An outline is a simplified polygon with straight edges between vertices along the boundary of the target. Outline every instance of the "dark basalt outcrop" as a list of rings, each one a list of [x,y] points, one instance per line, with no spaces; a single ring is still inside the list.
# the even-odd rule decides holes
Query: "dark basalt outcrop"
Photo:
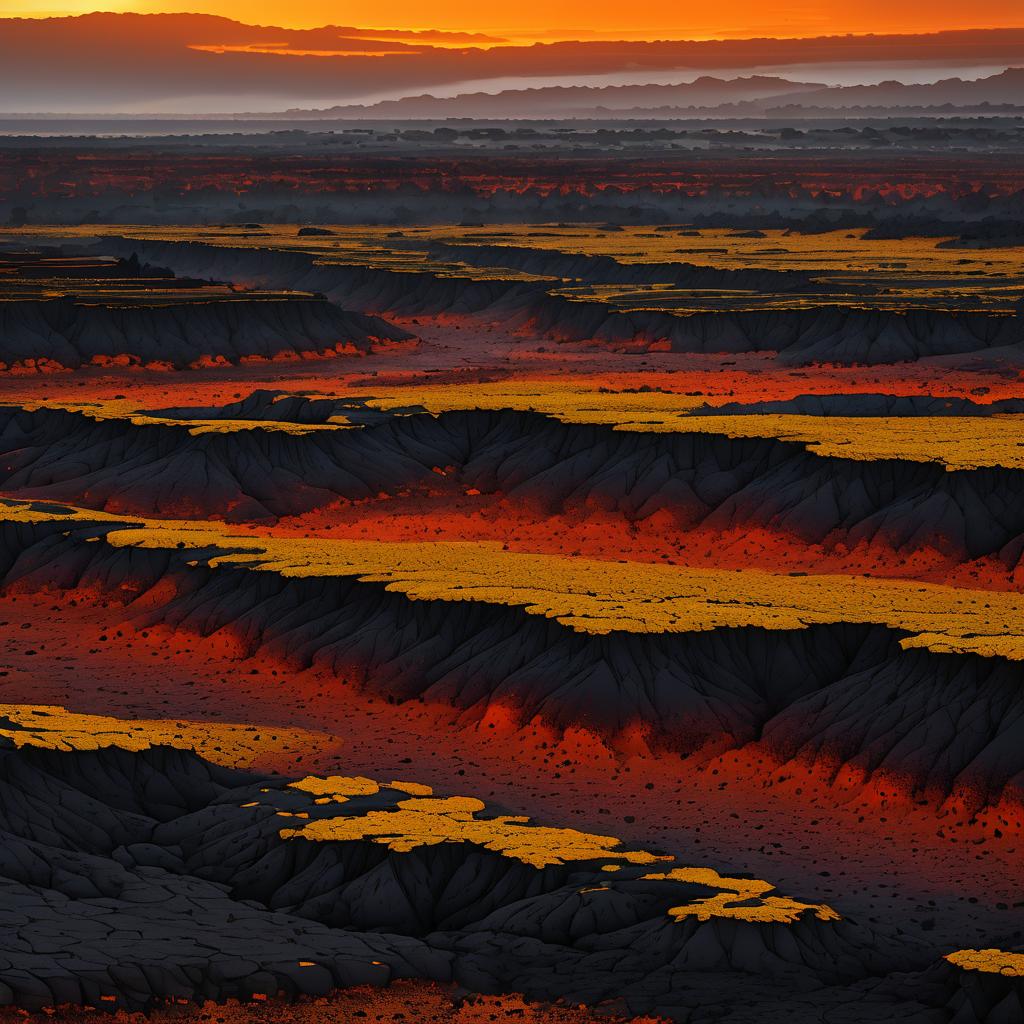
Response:
[[[544,334],[565,341],[593,340],[615,346],[642,343],[667,347],[670,351],[708,353],[777,352],[781,361],[788,364],[831,363],[882,364],[916,360],[928,356],[961,355],[1000,348],[1002,356],[1014,363],[1024,357],[1024,319],[1010,312],[971,312],[922,308],[905,310],[859,308],[836,304],[788,309],[743,309],[674,313],[649,310],[610,312],[602,302],[566,301],[550,295],[527,314],[530,326]]]
[[[426,248],[431,258],[453,260],[475,267],[505,267],[537,275],[578,280],[587,283],[634,285],[649,284],[669,284],[677,287],[696,289],[733,289],[772,292],[800,291],[807,292],[823,291],[825,286],[817,282],[813,275],[800,270],[724,269],[681,262],[650,263],[646,262],[622,263],[610,256],[593,256],[525,246],[456,244],[433,241]],[[420,248],[415,242],[410,242],[409,248]]]
[[[831,986],[829,1000],[855,1000],[857,982],[923,963],[920,949],[903,946],[850,920],[822,919],[809,907],[788,922],[689,916],[676,921],[668,911],[715,896],[715,886],[642,877],[674,864],[625,865],[612,874],[600,869],[615,856],[535,865],[473,841],[421,845],[431,834],[415,835],[407,853],[368,840],[318,841],[281,836],[282,830],[331,819],[397,812],[408,794],[385,786],[374,795],[320,803],[283,781],[218,768],[185,751],[159,747],[133,752],[113,747],[87,752],[0,745],[0,881],[0,1003],[34,1009],[65,1003],[143,1009],[170,999],[243,998],[278,993],[322,995],[334,987],[412,977],[455,982],[477,992],[523,991],[528,997],[598,1004],[608,1002],[631,1013],[655,1012],[683,1020],[708,1021]]]
[[[921,983],[932,988],[936,995],[941,992],[945,996],[943,1008],[949,1013],[954,1024],[962,1021],[968,1024],[1011,1024],[1024,1019],[1024,977],[985,971],[965,970],[943,960],[922,975]],[[883,986],[891,991],[896,987],[891,984]]]
[[[810,454],[802,444],[767,438],[734,438],[713,434],[632,433],[594,425],[566,424],[538,414],[508,411],[463,411],[432,415],[383,416],[354,404],[354,416],[371,422],[360,429],[323,430],[297,435],[259,428],[191,435],[186,420],[180,425],[137,425],[125,420],[95,420],[86,415],[57,409],[24,410],[0,406],[0,486],[9,493],[149,514],[223,516],[232,521],[290,515],[321,507],[342,498],[360,500],[410,489],[433,493],[445,484],[433,468],[448,467],[447,486],[476,489],[540,511],[558,512],[597,507],[636,521],[664,509],[675,515],[679,532],[700,527],[724,530],[750,524],[779,530],[811,542],[855,544],[880,540],[896,547],[932,544],[958,558],[998,556],[1010,567],[1018,562],[1024,538],[1021,471],[995,467],[950,472],[941,464],[892,460],[846,460]],[[294,406],[264,400],[238,406],[241,411],[316,416],[349,412],[346,403],[318,405],[318,399]]]
[[[375,340],[404,341],[413,336],[377,317],[346,311],[322,299],[263,299],[257,296],[244,300],[204,300],[152,306],[80,303],[71,298],[0,302],[0,361],[9,364],[46,360],[73,369],[97,359],[125,357],[132,361],[169,363],[178,368],[188,367],[206,358],[234,362],[247,357],[294,356],[310,352],[319,354],[332,350],[369,351]]]
[[[329,986],[380,983],[392,977],[447,977],[450,958],[426,949],[423,943],[397,936],[372,936],[331,929],[233,897],[229,886],[184,871],[179,847],[153,842],[161,824],[190,814],[234,788],[254,782],[176,750],[159,748],[136,754],[119,749],[62,755],[40,750],[0,750],[0,873],[4,895],[0,918],[0,1002],[32,1010],[65,1003],[139,1009],[167,999],[244,998],[281,989],[322,994]],[[319,966],[305,973],[299,962],[314,958]]]
[[[1024,690],[1019,662],[901,648],[901,632],[884,627],[843,623],[786,631],[750,627],[681,634],[583,634],[520,609],[468,601],[414,600],[352,577],[291,577],[229,565],[207,568],[206,555],[230,556],[230,550],[142,549],[96,542],[112,525],[4,522],[0,529],[0,577],[7,588],[96,590],[126,604],[125,614],[141,628],[162,623],[206,637],[224,629],[248,651],[298,667],[314,665],[396,701],[423,698],[481,714],[492,704],[515,708],[525,721],[537,716],[557,728],[581,724],[611,738],[638,724],[655,744],[684,754],[717,752],[755,742],[773,759],[803,758],[901,778],[915,791],[937,800],[953,793],[974,806],[1024,796]]]
[[[326,791],[352,781],[367,794],[319,802],[286,780],[218,767],[185,750],[157,746],[133,752],[116,746],[60,752],[0,739],[0,1004],[36,1010],[61,1004],[144,1010],[176,1001],[327,994],[333,988],[415,978],[454,983],[475,992],[521,991],[529,998],[591,1004],[627,1014],[646,1013],[691,1024],[748,1024],[781,1015],[797,1024],[909,1021],[915,1024],[1011,1024],[1019,1019],[1021,978],[961,969],[902,937],[805,906],[787,920],[757,920],[761,900],[729,893],[742,879],[666,880],[646,878],[686,859],[640,865],[605,857],[561,860],[555,836],[552,863],[526,862],[502,842],[488,849],[487,824],[498,812],[488,807],[471,813],[485,833],[478,840],[431,843],[430,815],[414,811],[403,783],[364,786],[368,780],[325,779]],[[289,836],[288,830],[394,813],[394,834],[413,840],[403,852],[365,838],[311,839]],[[700,906],[725,890],[733,913]],[[537,826],[525,822],[512,827],[526,833]]]
[[[778,352],[785,362],[890,363],[941,355],[959,355],[994,350],[1013,362],[1023,356],[1024,318],[1012,312],[970,312],[925,308],[904,311],[831,306],[676,313],[655,310],[617,311],[602,302],[570,299],[550,294],[545,283],[445,278],[426,272],[401,272],[321,263],[310,254],[215,246],[199,243],[104,239],[103,251],[139,254],[141,258],[167,264],[178,272],[260,286],[317,291],[344,305],[383,315],[475,315],[565,342],[590,342],[625,348],[654,345],[681,352]]]
[[[936,397],[928,395],[896,395],[880,393],[838,393],[834,394],[801,394],[788,399],[708,404],[692,410],[695,415],[752,415],[779,414],[853,417],[974,416],[1015,415],[1024,414],[1024,399],[999,399],[986,404],[962,397]],[[239,401],[217,406],[180,406],[145,410],[150,415],[187,420],[257,420],[306,424],[326,424],[334,417],[342,417],[361,426],[385,422],[396,414],[406,415],[422,410],[412,405],[383,412],[372,407],[368,398],[356,396],[345,398],[296,395],[273,389],[258,389]]]
[[[270,389],[257,389],[243,399],[222,405],[206,406],[178,406],[145,410],[145,415],[185,421],[208,420],[251,420],[264,422],[309,425],[347,422],[361,426],[372,426],[390,422],[398,415],[409,415],[426,411],[419,405],[399,407],[385,411],[373,407],[366,397],[318,397]]]

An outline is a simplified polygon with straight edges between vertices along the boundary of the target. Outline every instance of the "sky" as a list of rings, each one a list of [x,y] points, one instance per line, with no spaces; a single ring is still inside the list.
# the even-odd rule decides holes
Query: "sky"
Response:
[[[854,4],[837,4],[832,0],[793,0],[784,4],[765,4],[763,0],[735,0],[727,4],[688,4],[673,0],[646,0],[640,3],[624,3],[620,0],[562,0],[554,6],[549,0],[517,0],[513,4],[495,5],[472,0],[441,0],[429,5],[420,0],[350,0],[341,4],[328,0],[293,0],[285,5],[278,0],[116,0],[98,5],[95,0],[0,0],[0,16],[46,16],[84,13],[95,10],[143,12],[187,12],[219,14],[250,23],[309,28],[329,23],[384,28],[460,30],[489,33],[519,42],[557,38],[721,38],[768,35],[789,37],[850,32],[918,32],[944,29],[1016,26],[1024,24],[1022,0],[976,0],[968,5],[961,0],[861,0]]]
[[[886,81],[933,82],[955,75],[977,79],[1024,63],[1024,8],[1019,0],[976,0],[971,6],[949,0],[859,0],[835,13],[825,0],[794,0],[785,7],[752,0],[686,7],[675,0],[628,4],[603,0],[523,0],[503,5],[458,0],[327,3],[315,0],[106,0],[124,5],[114,13],[89,14],[93,0],[0,0],[0,6],[18,4],[17,19],[0,23],[0,112],[123,113],[236,113],[332,107],[411,96],[563,85],[679,84],[714,71],[727,77],[779,73],[793,80],[835,85]],[[54,3],[83,4],[76,16],[44,14]],[[547,10],[555,10],[563,28],[544,23]],[[940,30],[967,28],[990,31],[943,35]]]

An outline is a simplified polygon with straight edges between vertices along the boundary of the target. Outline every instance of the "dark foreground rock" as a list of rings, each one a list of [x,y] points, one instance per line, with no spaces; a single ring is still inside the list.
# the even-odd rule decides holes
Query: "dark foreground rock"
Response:
[[[927,955],[822,907],[772,894],[768,883],[691,872],[684,861],[620,847],[617,841],[505,817],[475,800],[434,798],[424,787],[333,777],[289,782],[220,768],[187,751],[167,747],[56,751],[25,743],[25,724],[5,721],[0,744],[0,887],[0,1002],[35,1010],[60,1003],[146,1009],[168,999],[247,999],[259,994],[323,994],[335,987],[412,977],[455,982],[475,992],[522,991],[529,997],[608,1005],[631,1013],[656,1012],[682,1021],[741,1020],[785,1006],[794,1020],[821,1020],[825,1008],[865,1004],[865,1020],[890,1019],[873,1012],[916,1011],[920,982],[888,980],[883,999],[872,992],[888,974],[926,963]],[[931,999],[956,989],[951,981],[921,989]]]
[[[69,298],[0,302],[0,363],[11,365],[45,361],[69,369],[96,362],[159,363],[181,368],[213,362],[236,362],[252,357],[273,358],[369,351],[375,342],[409,341],[412,335],[374,316],[346,311],[323,299],[261,299],[255,296],[251,299],[208,300],[149,306],[81,303]]]

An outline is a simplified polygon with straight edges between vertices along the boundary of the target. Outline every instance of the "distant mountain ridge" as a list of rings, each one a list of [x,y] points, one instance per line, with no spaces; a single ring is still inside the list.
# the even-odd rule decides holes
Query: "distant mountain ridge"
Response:
[[[688,115],[701,112],[745,116],[764,114],[895,109],[900,111],[950,108],[976,110],[986,106],[1024,110],[1024,67],[1015,67],[975,81],[953,77],[929,84],[911,85],[891,80],[876,85],[834,86],[761,75],[728,79],[704,75],[689,83],[662,85],[589,86],[553,86],[501,91],[496,93],[476,92],[441,98],[427,94],[369,104],[349,104],[314,110],[291,109],[284,114],[289,117],[431,119],[456,118],[601,118]]]
[[[369,104],[340,105],[315,112],[319,116],[347,116],[364,113],[373,117],[430,118],[460,116],[490,117],[525,116],[530,111],[561,116],[602,106],[605,110],[627,110],[635,108],[681,105],[692,106],[714,106],[728,102],[740,102],[772,97],[788,97],[805,92],[817,92],[827,88],[820,83],[793,82],[776,76],[754,76],[731,79],[703,76],[690,83],[670,84],[587,86],[551,86],[501,91],[497,93],[475,92],[448,98],[438,98],[428,94]],[[290,110],[287,114],[300,116],[310,111]]]

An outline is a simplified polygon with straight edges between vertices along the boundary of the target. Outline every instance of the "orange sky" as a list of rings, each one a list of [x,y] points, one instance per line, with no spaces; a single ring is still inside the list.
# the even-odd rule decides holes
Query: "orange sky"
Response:
[[[43,16],[51,14],[76,14],[98,9],[141,12],[182,11],[222,14],[245,22],[297,27],[337,24],[383,27],[462,29],[533,39],[549,38],[551,29],[557,37],[589,38],[591,33],[608,38],[691,38],[768,35],[794,36],[856,32],[894,32],[1024,25],[1024,4],[1019,0],[909,0],[866,0],[840,5],[831,0],[796,0],[783,4],[767,4],[762,0],[735,0],[726,4],[683,4],[676,0],[647,0],[641,3],[625,3],[621,0],[521,0],[501,5],[481,3],[477,0],[439,0],[429,5],[420,0],[354,0],[340,4],[331,0],[223,0],[110,0],[102,5],[93,0],[0,0],[0,16]]]

